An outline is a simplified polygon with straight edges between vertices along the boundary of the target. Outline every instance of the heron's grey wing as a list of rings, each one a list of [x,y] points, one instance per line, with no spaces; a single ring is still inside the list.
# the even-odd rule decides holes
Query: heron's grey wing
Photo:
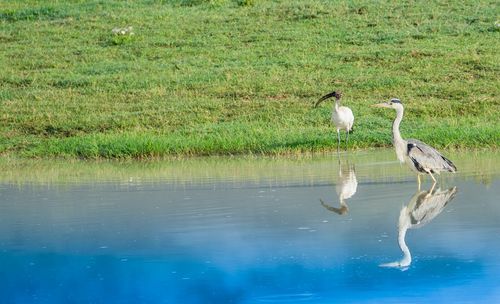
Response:
[[[408,156],[412,161],[416,169],[420,172],[428,172],[432,173],[442,171],[446,171],[455,172],[456,168],[454,164],[448,159],[442,155],[436,150],[430,146],[418,140],[414,139],[407,139]]]

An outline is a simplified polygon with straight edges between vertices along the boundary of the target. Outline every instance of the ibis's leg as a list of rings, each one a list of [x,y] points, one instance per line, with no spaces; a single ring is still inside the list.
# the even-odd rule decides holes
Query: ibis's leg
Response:
[[[341,130],[337,129],[337,135],[338,139],[337,152],[339,151],[340,143],[340,131]]]
[[[347,128],[346,133],[346,151],[348,148],[348,141],[349,135],[349,131]]]

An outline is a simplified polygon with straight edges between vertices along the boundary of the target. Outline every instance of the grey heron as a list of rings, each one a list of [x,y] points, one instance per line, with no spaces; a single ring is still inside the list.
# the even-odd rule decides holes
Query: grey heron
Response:
[[[343,94],[339,91],[335,91],[321,97],[316,103],[313,107],[317,107],[320,103],[329,98],[335,97],[335,103],[332,110],[331,120],[335,126],[337,131],[338,143],[337,150],[339,149],[340,143],[340,130],[346,130],[346,148],[347,150],[349,132],[351,131],[354,123],[354,116],[352,110],[349,108],[344,106],[340,106],[340,100]]]
[[[402,259],[395,262],[386,263],[379,265],[382,267],[393,267],[405,269],[410,265],[412,260],[411,253],[406,243],[405,238],[407,230],[412,229],[419,228],[425,225],[431,221],[441,213],[447,205],[455,196],[457,192],[457,188],[453,187],[446,190],[442,190],[438,189],[434,191],[435,183],[429,191],[417,191],[410,200],[410,201],[407,205],[402,207],[398,222],[398,243],[400,248],[404,255]]]
[[[397,157],[401,163],[405,163],[409,165],[409,167],[417,173],[418,186],[420,190],[420,174],[429,174],[435,183],[437,182],[432,173],[438,174],[443,171],[452,172],[456,172],[457,168],[452,161],[445,157],[434,148],[416,139],[412,139],[404,140],[401,136],[399,127],[403,117],[404,109],[403,105],[399,99],[393,98],[388,102],[372,105],[375,107],[390,108],[395,109],[397,114],[392,126],[393,144],[394,145]]]
[[[350,198],[356,193],[358,184],[355,173],[354,165],[350,166],[348,162],[347,166],[347,170],[343,171],[339,161],[339,176],[338,181],[336,185],[336,190],[339,200],[340,204],[340,208],[333,207],[328,205],[321,199],[320,200],[322,206],[328,210],[336,213],[340,215],[347,214],[349,210],[345,200]]]

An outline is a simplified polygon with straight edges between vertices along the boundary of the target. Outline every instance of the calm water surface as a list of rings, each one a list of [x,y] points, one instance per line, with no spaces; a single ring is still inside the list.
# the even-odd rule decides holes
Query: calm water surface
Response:
[[[489,303],[500,302],[500,181],[499,156],[494,153],[450,153],[461,173],[443,176],[438,185],[432,188],[428,178],[418,192],[415,175],[396,162],[393,151],[371,151],[344,155],[331,155],[298,159],[216,159],[139,163],[21,163],[3,162],[0,183],[0,286],[2,303],[291,303],[390,302],[427,303],[431,301]]]

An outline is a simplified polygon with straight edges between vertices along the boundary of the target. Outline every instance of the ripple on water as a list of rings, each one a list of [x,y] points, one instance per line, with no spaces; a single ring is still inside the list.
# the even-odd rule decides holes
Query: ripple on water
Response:
[[[279,294],[262,296],[255,299],[257,301],[263,303],[289,303],[302,302],[314,300],[318,300],[320,298],[317,294],[311,293],[293,293],[291,294]]]

